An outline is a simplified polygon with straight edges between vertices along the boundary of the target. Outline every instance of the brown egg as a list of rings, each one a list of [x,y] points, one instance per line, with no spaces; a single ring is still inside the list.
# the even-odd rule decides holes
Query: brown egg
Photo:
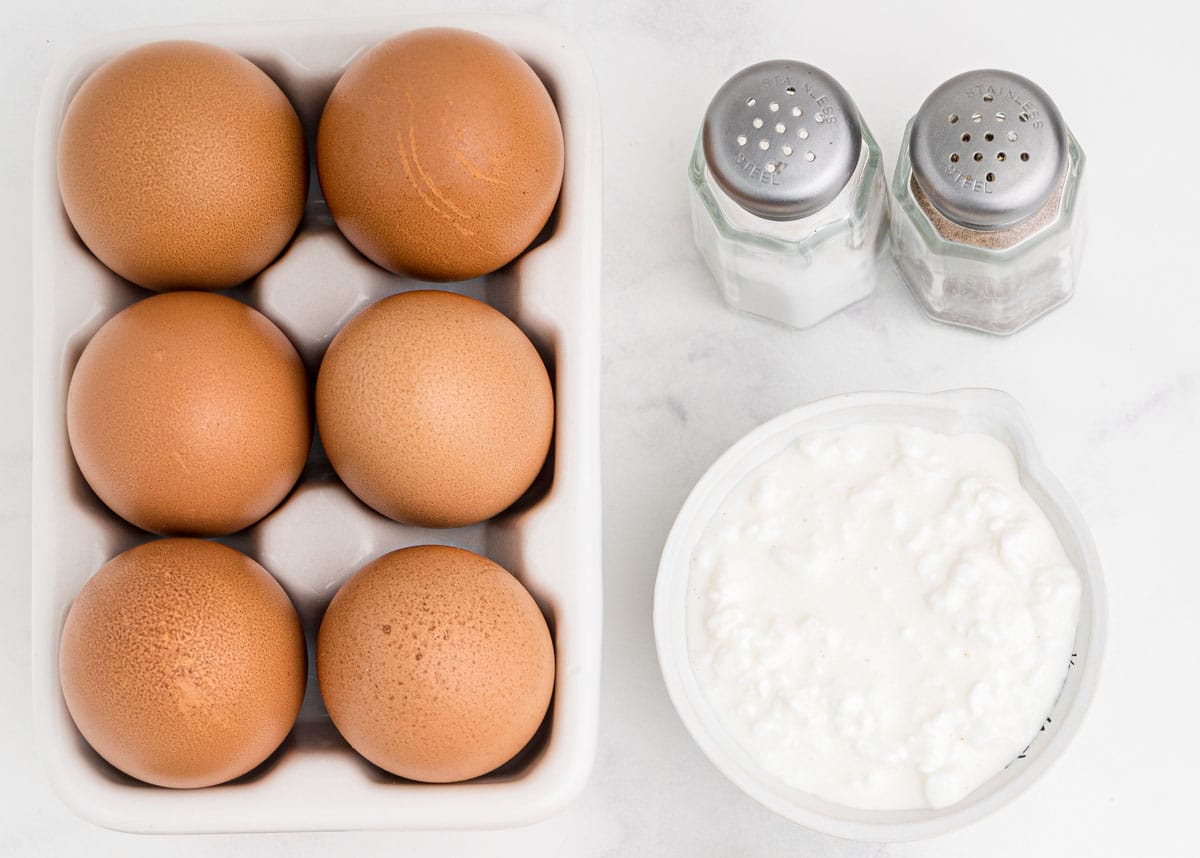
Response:
[[[562,180],[564,157],[562,131],[552,100],[535,72],[512,49],[478,34],[451,28],[420,29],[382,42],[354,61],[332,91],[321,119],[317,141],[317,164],[322,191],[339,229],[357,249],[384,268],[430,281],[466,280],[493,271],[517,257],[539,234],[555,206]]]
[[[531,485],[546,458],[553,429],[554,409],[553,394],[546,369],[532,343],[507,317],[484,303],[449,292],[418,291],[393,295],[365,309],[342,328],[330,344],[320,368],[316,388],[317,427],[332,466],[351,491],[372,508],[398,521],[430,527],[454,527],[481,521],[506,509]]]
[[[280,88],[256,65],[229,50],[194,42],[170,41],[140,46],[107,62],[88,78],[70,103],[60,131],[58,158],[59,187],[69,218],[85,244],[107,266],[126,279],[152,290],[228,288],[249,278],[267,266],[287,244],[300,222],[307,194],[308,169],[303,132],[297,114]]]
[[[111,559],[87,582],[68,613],[61,638],[60,673],[65,702],[82,735],[97,753],[126,774],[158,786],[189,788],[217,784],[242,775],[266,759],[289,733],[300,709],[306,681],[306,646],[297,614],[284,591],[264,568],[240,552],[218,544],[196,539],[164,539],[136,547]]]
[[[482,775],[507,762],[529,742],[544,718],[554,685],[554,651],[547,624],[531,596],[511,574],[485,557],[458,548],[428,545],[394,551],[365,566],[339,590],[326,612],[317,637],[317,674],[322,696],[334,724],[352,747],[373,763],[396,775],[426,782],[460,781]]]
[[[266,515],[287,495],[301,473],[312,438],[307,379],[299,355],[284,334],[261,313],[230,298],[209,293],[181,292],[154,296],[126,308],[103,325],[82,352],[68,388],[67,427],[72,450],[85,479],[104,503],[125,519],[146,530],[168,534],[215,535],[238,531]]]

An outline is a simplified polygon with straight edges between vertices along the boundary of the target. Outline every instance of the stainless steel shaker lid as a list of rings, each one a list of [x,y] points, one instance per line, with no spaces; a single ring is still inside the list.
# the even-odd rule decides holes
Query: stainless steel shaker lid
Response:
[[[736,74],[719,89],[708,107],[703,126],[704,155],[711,174],[722,190],[745,210],[770,220],[792,220],[810,215],[826,206],[845,186],[856,169],[862,146],[862,131],[858,110],[847,92],[830,75],[804,62],[776,60],[755,64]]]
[[[1055,104],[1043,90],[1028,79],[1008,71],[973,70],[950,79],[933,91],[921,106],[912,124],[909,149],[913,175],[932,204],[952,222],[981,231],[1009,228],[1038,212],[1053,195],[1068,168],[1067,128]]]

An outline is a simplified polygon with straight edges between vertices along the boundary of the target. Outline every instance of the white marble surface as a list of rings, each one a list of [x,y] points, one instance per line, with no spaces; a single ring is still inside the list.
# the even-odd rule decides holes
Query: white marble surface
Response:
[[[0,855],[371,855],[585,855],[1042,856],[1195,855],[1192,819],[1200,759],[1196,722],[1197,613],[1200,591],[1195,533],[1200,479],[1200,293],[1193,263],[1199,219],[1189,198],[1200,123],[1193,90],[1200,78],[1192,4],[1143,2],[1119,15],[1090,3],[1009,2],[968,7],[921,2],[882,5],[715,2],[319,2],[315,0],[193,0],[176,6],[145,0],[110,0],[101,4],[23,4],[5,13],[2,161],[9,171],[0,248],[7,265],[0,327],[0,542],[6,598],[0,601]],[[103,831],[75,817],[55,797],[32,752],[29,704],[29,315],[29,170],[34,110],[41,81],[57,52],[95,31],[164,23],[489,8],[536,12],[574,32],[596,68],[604,114],[605,178],[604,331],[605,631],[601,745],[589,789],[568,811],[540,825],[515,831],[448,835],[391,833],[145,838]],[[876,388],[934,390],[961,386],[1003,387],[1025,405],[1049,462],[1088,516],[1105,563],[1111,602],[1109,651],[1097,699],[1074,745],[1033,789],[993,817],[957,834],[913,845],[871,846],[832,840],[801,829],[762,809],[722,778],[686,735],[667,700],[654,655],[649,611],[656,561],[670,523],[690,486],[725,447],[755,424],[792,406],[839,391]],[[892,166],[904,121],[933,86],[957,71],[987,65],[1010,67],[1038,80],[1055,98],[1089,156],[1091,235],[1078,296],[1063,309],[1011,339],[995,339],[928,323],[897,281],[810,332],[796,333],[726,311],[689,241],[684,168],[702,111],[721,80],[745,64],[778,55],[810,60],[834,73],[854,96]]]

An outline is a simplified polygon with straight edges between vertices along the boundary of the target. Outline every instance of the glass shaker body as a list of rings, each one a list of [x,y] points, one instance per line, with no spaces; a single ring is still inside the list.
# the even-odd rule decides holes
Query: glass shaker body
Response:
[[[934,92],[906,128],[893,181],[892,245],[897,268],[926,313],[935,320],[1001,335],[1013,333],[1068,300],[1075,290],[1086,230],[1083,203],[1084,153],[1047,95],[1033,83],[1008,71],[980,70],[955,77]]]
[[[825,73],[804,63],[773,61],[748,68],[731,79],[714,97],[688,166],[693,237],[725,300],[734,308],[799,328],[809,327],[872,293],[886,259],[889,236],[887,188],[879,149],[846,92]]]

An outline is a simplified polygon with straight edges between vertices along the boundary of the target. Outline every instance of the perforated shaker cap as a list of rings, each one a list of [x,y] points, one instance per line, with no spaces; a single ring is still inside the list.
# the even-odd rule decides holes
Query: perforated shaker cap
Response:
[[[703,129],[704,155],[712,177],[722,190],[743,209],[769,220],[792,220],[811,215],[826,206],[845,187],[857,167],[863,142],[860,115],[848,93],[826,72],[799,61],[775,60],[755,64],[734,75],[718,90],[707,109]]]
[[[948,219],[964,227],[982,230],[1006,229],[1036,214],[1055,192],[1068,167],[1067,128],[1055,104],[1041,88],[1028,79],[1008,71],[987,69],[967,72],[945,82],[929,95],[914,118],[909,143],[910,158],[914,176],[931,203]]]

